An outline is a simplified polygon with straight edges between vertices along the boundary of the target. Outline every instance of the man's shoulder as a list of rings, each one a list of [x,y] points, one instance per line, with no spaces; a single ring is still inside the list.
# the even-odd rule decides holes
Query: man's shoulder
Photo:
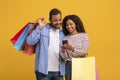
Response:
[[[60,33],[64,34],[63,31],[64,30],[59,30]]]
[[[44,27],[48,29],[50,29],[51,26],[47,23]]]
[[[60,32],[60,36],[61,34],[64,38],[65,34],[64,35],[63,30],[58,31]]]

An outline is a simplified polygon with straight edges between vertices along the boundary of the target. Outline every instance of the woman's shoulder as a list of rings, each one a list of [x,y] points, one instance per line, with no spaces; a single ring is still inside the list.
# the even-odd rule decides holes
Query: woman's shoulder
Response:
[[[69,38],[74,39],[75,39],[79,38],[77,39],[82,38],[88,38],[88,34],[86,33],[78,33],[80,34],[72,35],[68,35],[63,38],[66,39],[71,39]]]
[[[88,36],[88,34],[86,33],[79,33],[79,36]]]
[[[79,33],[79,38],[86,39],[88,39],[89,38],[87,33]]]

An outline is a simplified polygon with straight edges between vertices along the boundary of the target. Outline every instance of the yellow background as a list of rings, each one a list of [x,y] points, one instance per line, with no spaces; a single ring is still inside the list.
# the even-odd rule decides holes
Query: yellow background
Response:
[[[120,80],[120,52],[120,4],[119,6],[120,2],[119,0],[0,0],[0,80],[35,80],[34,67],[34,55],[30,56],[25,55],[15,49],[10,41],[10,37],[11,39],[15,34],[18,31],[28,22],[32,22],[36,20],[37,18],[42,17],[44,17],[48,22],[48,16],[49,10],[55,7],[60,9],[63,13],[63,17],[68,14],[76,14],[80,16],[82,20],[86,30],[90,38],[90,41],[89,56],[95,56],[98,67],[101,80]]]

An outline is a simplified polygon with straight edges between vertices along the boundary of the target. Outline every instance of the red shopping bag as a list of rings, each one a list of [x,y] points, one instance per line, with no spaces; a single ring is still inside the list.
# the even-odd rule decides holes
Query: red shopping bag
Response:
[[[29,24],[31,24],[31,22],[28,22],[22,29],[15,34],[15,36],[13,36],[10,40],[14,45],[18,39],[27,26]]]

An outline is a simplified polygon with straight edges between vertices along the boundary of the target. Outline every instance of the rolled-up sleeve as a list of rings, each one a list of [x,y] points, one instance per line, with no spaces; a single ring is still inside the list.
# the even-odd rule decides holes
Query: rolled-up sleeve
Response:
[[[36,30],[35,28],[29,36],[28,36],[26,40],[29,45],[34,45],[39,41],[42,30],[42,27],[41,29],[38,25],[36,28]]]

